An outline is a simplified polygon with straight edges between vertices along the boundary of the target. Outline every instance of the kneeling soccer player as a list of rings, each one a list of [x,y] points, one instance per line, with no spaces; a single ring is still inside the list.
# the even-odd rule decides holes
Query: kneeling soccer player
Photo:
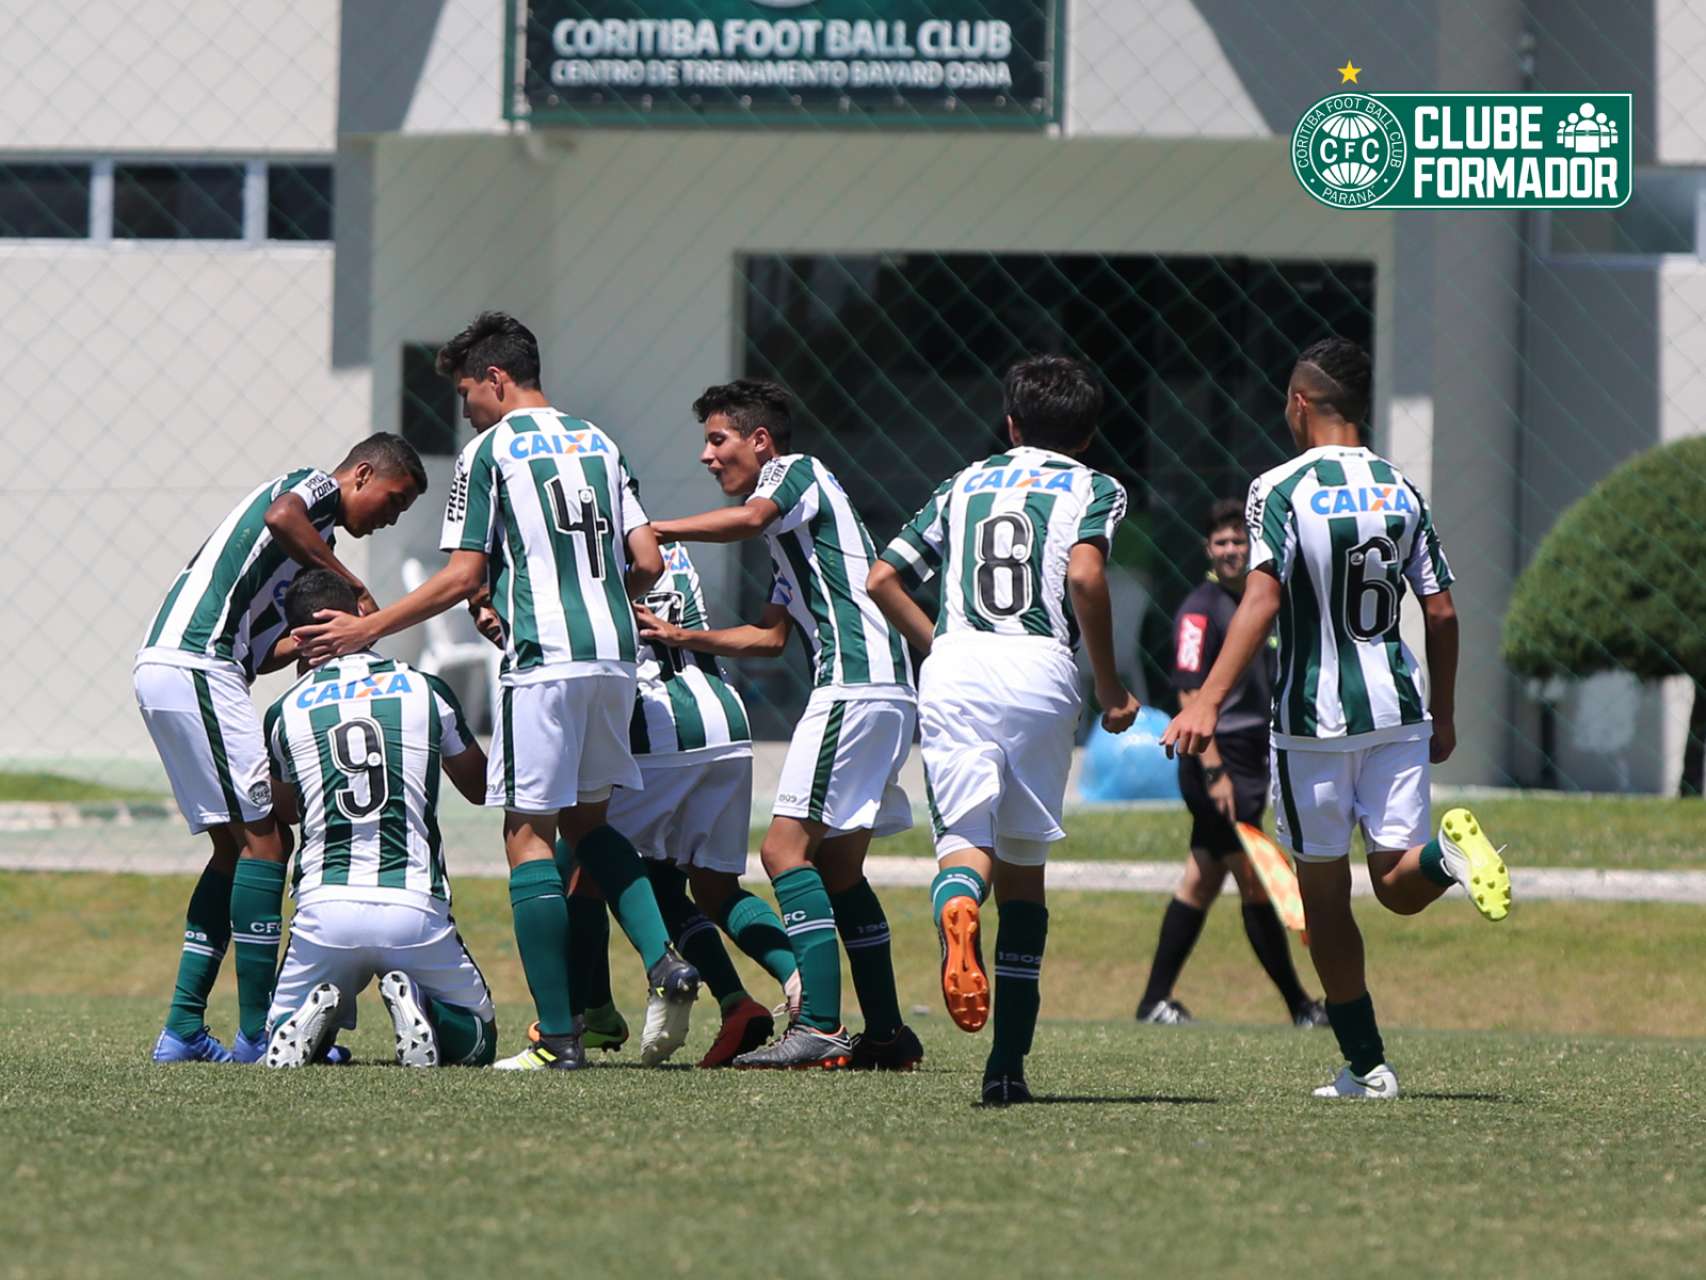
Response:
[[[454,926],[437,812],[440,769],[475,804],[484,799],[487,762],[447,684],[370,650],[336,658],[303,677],[267,711],[266,732],[277,812],[283,822],[301,821],[301,836],[293,885],[296,913],[268,1019],[267,1065],[297,1067],[318,1060],[339,1027],[355,1027],[355,997],[375,976],[395,1030],[397,1060],[405,1066],[491,1065],[496,1051],[495,1013],[488,987]],[[292,628],[310,622],[321,609],[354,614],[358,599],[348,583],[317,569],[300,575],[285,595],[285,614]]]
[[[1362,939],[1351,910],[1348,854],[1353,825],[1362,827],[1373,888],[1382,905],[1399,914],[1415,914],[1460,883],[1482,915],[1497,922],[1509,914],[1510,880],[1505,865],[1467,808],[1446,812],[1436,837],[1429,840],[1430,764],[1446,761],[1455,745],[1454,690],[1459,635],[1449,587],[1453,579],[1421,493],[1394,465],[1360,444],[1373,381],[1368,355],[1348,340],[1330,337],[1303,350],[1290,375],[1284,412],[1301,455],[1252,482],[1246,510],[1252,556],[1247,584],[1208,679],[1162,737],[1162,745],[1196,755],[1213,735],[1221,704],[1279,618],[1282,678],[1275,696],[1272,753],[1277,829],[1294,851],[1315,966],[1325,989],[1327,1015],[1347,1064],[1315,1097],[1396,1098],[1400,1087],[1386,1056],[1366,982]],[[1400,609],[1406,581],[1419,597],[1426,628],[1428,706],[1419,664],[1399,636]]]
[[[989,984],[980,953],[980,908],[993,875],[999,922],[995,945],[994,1043],[984,1070],[983,1100],[998,1105],[1031,1100],[1023,1071],[1038,1015],[1040,970],[1048,926],[1043,877],[1048,844],[1065,837],[1059,821],[1081,703],[1072,653],[1081,627],[1090,657],[1104,728],[1119,734],[1131,726],[1140,707],[1115,671],[1105,559],[1127,503],[1121,485],[1075,459],[1090,443],[1103,395],[1087,369],[1066,357],[1040,356],[1018,362],[1004,378],[1005,424],[1012,448],[965,469],[947,481],[886,549],[868,577],[871,597],[914,647],[929,655],[920,672],[921,742],[940,866],[931,891],[943,956],[942,983],[948,1011],[962,1030],[980,1031],[990,1013]],[[940,570],[945,587],[935,628],[906,591]]]

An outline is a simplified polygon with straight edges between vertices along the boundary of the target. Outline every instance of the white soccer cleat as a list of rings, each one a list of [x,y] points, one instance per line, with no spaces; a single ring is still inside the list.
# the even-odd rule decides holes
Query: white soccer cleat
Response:
[[[1313,1090],[1313,1096],[1320,1098],[1347,1098],[1396,1099],[1400,1092],[1397,1076],[1389,1065],[1381,1063],[1369,1071],[1366,1076],[1358,1076],[1346,1065],[1331,1083]]]
[[[1508,870],[1500,854],[1486,837],[1474,815],[1467,808],[1454,808],[1444,815],[1438,833],[1438,841],[1445,868],[1464,889],[1479,912],[1491,921],[1500,921],[1508,915],[1511,904],[1511,884]]]
[[[273,1068],[293,1068],[305,1066],[315,1061],[336,1032],[343,995],[332,983],[321,983],[310,990],[302,1005],[274,1030],[267,1047],[265,1063]]]
[[[700,979],[697,971],[670,948],[647,974],[647,1005],[640,1047],[640,1061],[643,1066],[658,1066],[667,1060],[687,1041],[692,1005],[698,993]]]
[[[399,969],[384,974],[379,983],[379,993],[393,1024],[395,1035],[395,1050],[398,1063],[404,1067],[431,1068],[439,1065],[439,1049],[436,1033],[426,1015],[419,988],[408,974]]]

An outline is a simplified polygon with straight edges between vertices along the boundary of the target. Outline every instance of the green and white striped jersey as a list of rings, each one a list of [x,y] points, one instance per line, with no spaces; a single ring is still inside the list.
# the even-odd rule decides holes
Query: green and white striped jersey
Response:
[[[869,533],[835,476],[814,456],[796,454],[771,459],[762,469],[752,500],[769,499],[778,505],[781,515],[765,529],[775,570],[769,601],[784,605],[812,653],[815,688],[897,684],[911,689],[912,678],[906,643],[867,595],[866,578],[877,553]]]
[[[296,791],[302,826],[291,889],[300,906],[315,890],[335,887],[344,895],[428,907],[451,900],[437,815],[442,757],[458,755],[475,742],[453,693],[442,680],[367,650],[331,661],[298,681],[267,710],[264,726],[272,772]]]
[[[726,684],[716,656],[642,641],[639,652],[637,697],[630,733],[632,754],[653,759],[692,752],[695,760],[750,754],[750,728],[743,703],[737,693]],[[659,618],[685,628],[706,630],[709,626],[699,577],[683,544],[669,543],[662,548],[666,570],[643,601]]]
[[[335,544],[333,528],[342,508],[337,480],[319,469],[301,468],[262,484],[246,495],[218,526],[177,577],[156,614],[143,643],[151,659],[187,667],[236,663],[249,682],[286,628],[283,610],[284,594],[301,568],[278,544],[265,525],[265,511],[281,494],[294,493],[306,504],[310,521],[329,546]]]
[[[546,408],[515,410],[467,445],[458,459],[440,540],[443,551],[476,550],[494,557],[493,604],[506,633],[505,672],[533,672],[570,662],[636,662],[636,628],[623,583],[628,566],[625,536],[649,520],[629,482],[623,456],[609,436],[592,423]]]
[[[1067,598],[1067,568],[1073,546],[1096,538],[1110,544],[1128,506],[1125,491],[1116,481],[1063,454],[1023,445],[972,465],[945,482],[883,552],[882,559],[897,569],[908,587],[915,587],[941,569],[944,578],[936,635],[964,632],[1051,637],[1071,651],[1078,643],[1078,628]]]
[[[1251,486],[1246,510],[1253,571],[1268,567],[1284,586],[1279,624],[1280,676],[1274,699],[1274,742],[1293,749],[1358,749],[1378,743],[1426,738],[1431,732],[1419,664],[1399,636],[1399,619],[1406,580],[1420,597],[1443,591],[1454,581],[1421,493],[1394,465],[1365,448],[1323,445],[1261,475]]]

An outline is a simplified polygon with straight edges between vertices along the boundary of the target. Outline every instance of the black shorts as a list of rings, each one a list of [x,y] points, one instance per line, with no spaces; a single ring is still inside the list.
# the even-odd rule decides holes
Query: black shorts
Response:
[[[1265,729],[1215,736],[1221,759],[1234,788],[1237,819],[1260,827],[1269,795],[1269,735]],[[1179,768],[1180,792],[1193,818],[1190,847],[1220,857],[1243,850],[1235,830],[1210,799],[1201,756],[1181,756]]]

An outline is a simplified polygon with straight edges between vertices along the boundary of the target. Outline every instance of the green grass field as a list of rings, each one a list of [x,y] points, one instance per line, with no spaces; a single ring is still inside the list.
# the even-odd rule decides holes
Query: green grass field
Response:
[[[389,1065],[389,1034],[371,990],[352,1044],[364,1066],[277,1075],[242,1067],[153,1067],[144,1060],[171,984],[186,877],[0,874],[0,1229],[0,1276],[206,1274],[261,1264],[270,1276],[478,1273],[543,1266],[617,1274],[728,1276],[884,1274],[1153,1275],[1696,1275],[1706,1242],[1706,915],[1691,906],[1530,903],[1495,928],[1458,902],[1403,921],[1365,908],[1373,989],[1408,1096],[1394,1104],[1323,1104],[1306,1097],[1337,1065],[1330,1035],[1284,1028],[1229,902],[1216,909],[1178,992],[1205,1024],[1173,1031],[1130,1023],[1164,900],[1148,895],[1058,894],[1031,1083],[1053,1104],[998,1113],[973,1106],[984,1046],[949,1025],[935,995],[935,948],[922,892],[887,892],[902,998],[929,1050],[924,1070],[905,1078],[640,1071],[624,1053],[576,1077],[404,1072]],[[457,920],[495,988],[506,1051],[529,1015],[500,882],[464,881]],[[620,1003],[639,1014],[639,966],[619,941],[613,957]],[[235,1019],[228,972],[211,1011],[222,1035]],[[696,1059],[713,1031],[704,1010],[683,1060]]]

